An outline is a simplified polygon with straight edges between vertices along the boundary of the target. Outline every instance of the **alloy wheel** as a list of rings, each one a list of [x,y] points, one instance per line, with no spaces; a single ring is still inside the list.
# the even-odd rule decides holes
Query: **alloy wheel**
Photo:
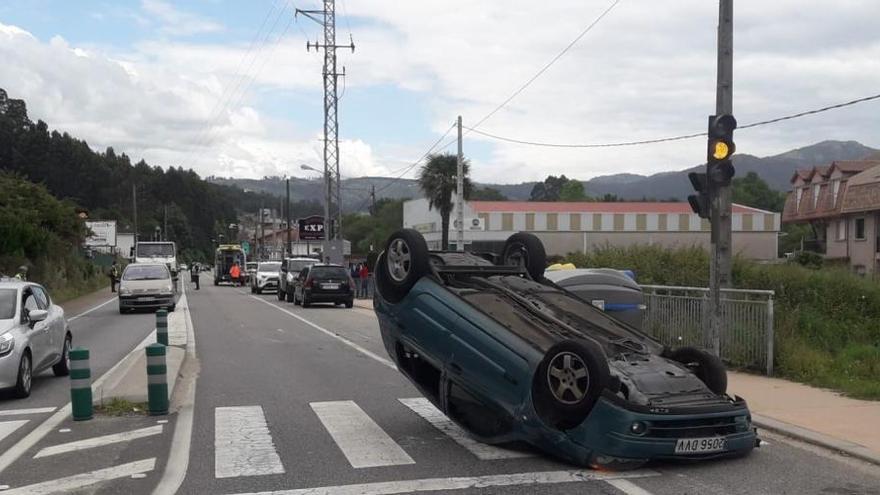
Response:
[[[400,283],[404,281],[408,276],[412,266],[411,253],[410,248],[404,240],[399,238],[392,241],[388,248],[387,259],[388,270],[391,277],[394,281]]]
[[[547,383],[554,398],[561,403],[569,405],[577,404],[585,397],[590,385],[590,380],[588,370],[584,362],[578,355],[564,350],[553,357],[547,369]]]

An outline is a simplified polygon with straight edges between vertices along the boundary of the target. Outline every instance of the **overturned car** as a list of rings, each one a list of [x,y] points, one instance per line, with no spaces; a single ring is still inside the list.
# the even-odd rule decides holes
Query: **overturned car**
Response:
[[[633,468],[653,459],[700,459],[748,454],[758,441],[745,400],[727,395],[725,368],[715,356],[694,348],[669,349],[635,328],[612,317],[543,277],[546,255],[540,240],[527,233],[512,234],[500,255],[428,250],[424,237],[414,230],[402,229],[391,236],[377,262],[374,304],[386,350],[399,368],[437,408],[483,443],[495,444],[522,441],[574,464],[610,468]]]

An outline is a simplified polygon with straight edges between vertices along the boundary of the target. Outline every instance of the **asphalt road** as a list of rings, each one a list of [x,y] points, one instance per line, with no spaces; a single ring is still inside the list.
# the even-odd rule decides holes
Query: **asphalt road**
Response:
[[[778,437],[763,434],[769,443],[746,458],[691,464],[654,464],[633,472],[603,473],[567,465],[528,450],[500,451],[466,443],[452,432],[418,400],[419,394],[389,363],[381,342],[375,317],[369,310],[320,307],[306,309],[276,300],[274,293],[254,297],[244,289],[203,285],[203,291],[188,293],[200,364],[189,467],[179,494],[215,493],[228,494],[280,491],[294,495],[302,493],[404,493],[417,490],[434,493],[514,493],[739,494],[880,494],[880,469]]]

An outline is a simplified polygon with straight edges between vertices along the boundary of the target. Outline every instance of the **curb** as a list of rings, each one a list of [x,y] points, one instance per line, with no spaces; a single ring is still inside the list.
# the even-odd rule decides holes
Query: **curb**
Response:
[[[754,424],[759,427],[780,434],[814,445],[835,451],[854,458],[880,466],[880,454],[864,446],[845,440],[840,439],[779,420],[753,413],[752,418]]]
[[[370,311],[374,310],[373,304],[371,299],[355,299],[354,302],[354,306],[360,308],[370,310]]]

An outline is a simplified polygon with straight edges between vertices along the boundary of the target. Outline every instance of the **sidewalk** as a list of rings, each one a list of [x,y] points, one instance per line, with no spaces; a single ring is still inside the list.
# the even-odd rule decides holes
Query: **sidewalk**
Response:
[[[746,399],[753,416],[754,423],[761,428],[781,433],[803,441],[839,451],[872,463],[880,464],[880,402],[851,399],[834,392],[780,379],[728,371],[728,393],[739,395]]]
[[[372,299],[355,299],[354,302],[354,306],[357,307],[370,310],[372,311],[374,309],[373,307],[373,303]]]

